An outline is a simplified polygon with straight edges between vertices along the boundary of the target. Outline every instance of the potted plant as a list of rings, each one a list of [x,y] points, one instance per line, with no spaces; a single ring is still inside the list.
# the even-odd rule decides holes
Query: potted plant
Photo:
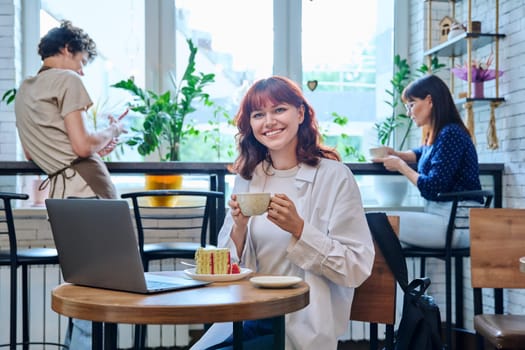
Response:
[[[205,87],[214,81],[215,74],[195,73],[195,59],[197,52],[197,48],[189,38],[187,41],[190,53],[185,71],[178,85],[174,76],[170,74],[173,89],[160,94],[138,87],[132,78],[118,82],[111,86],[126,90],[136,98],[130,104],[130,110],[139,113],[144,116],[142,124],[138,127],[130,128],[134,133],[125,143],[131,146],[136,146],[139,154],[145,156],[157,151],[160,161],[180,161],[180,146],[186,136],[199,134],[192,123],[187,121],[187,116],[196,110],[193,104],[197,100],[210,107],[209,94],[204,91]],[[181,186],[181,176],[175,177],[175,184],[171,184],[170,175],[154,175],[146,178],[146,188],[176,188]],[[151,185],[147,182],[151,180]]]
[[[375,123],[374,127],[377,132],[377,140],[380,145],[385,146],[390,146],[398,150],[402,150],[410,133],[413,123],[412,119],[406,114],[401,97],[404,90],[410,82],[419,77],[426,74],[437,72],[446,65],[439,62],[437,55],[431,59],[430,66],[423,64],[417,69],[415,74],[411,73],[411,69],[406,59],[401,59],[400,55],[394,55],[394,74],[390,82],[391,88],[385,90],[390,99],[385,101],[391,108],[391,115],[386,118],[381,122]],[[381,192],[381,196],[378,196],[380,204],[387,206],[399,206],[404,199],[408,186],[406,179],[399,177],[388,176],[389,181],[379,180],[374,183],[377,192]],[[405,127],[400,143],[395,142],[395,133],[397,129]]]
[[[384,90],[391,98],[385,101],[391,108],[391,115],[374,125],[377,132],[377,137],[378,143],[384,146],[390,146],[402,150],[410,133],[413,122],[405,112],[401,98],[403,91],[411,81],[421,76],[427,74],[437,72],[446,65],[439,62],[437,56],[431,59],[430,66],[423,64],[416,70],[416,74],[412,74],[410,66],[406,59],[401,59],[400,55],[394,55],[394,74],[390,82],[392,88]],[[397,128],[406,127],[400,142],[396,144],[394,141],[394,134]]]
[[[157,151],[161,161],[180,161],[180,145],[186,136],[198,133],[192,124],[185,123],[188,115],[197,109],[192,105],[195,100],[199,100],[206,105],[210,105],[209,96],[204,90],[206,86],[214,81],[215,74],[195,73],[195,60],[197,49],[190,38],[187,42],[190,50],[187,67],[178,85],[174,76],[170,74],[171,79],[174,89],[158,94],[150,90],[146,90],[137,86],[132,78],[118,82],[111,86],[127,90],[137,98],[130,105],[130,110],[140,113],[145,117],[141,127],[131,129],[135,133],[126,143],[131,146],[137,146],[138,153],[145,156]]]

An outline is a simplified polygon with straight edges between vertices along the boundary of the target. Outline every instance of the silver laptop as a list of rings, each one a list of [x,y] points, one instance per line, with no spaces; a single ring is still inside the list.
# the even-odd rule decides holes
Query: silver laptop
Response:
[[[46,199],[45,202],[64,280],[68,282],[86,286],[141,293],[152,293],[204,286],[209,283],[190,279],[183,276],[162,276],[158,274],[145,272],[141,260],[129,206],[127,200],[93,199]]]

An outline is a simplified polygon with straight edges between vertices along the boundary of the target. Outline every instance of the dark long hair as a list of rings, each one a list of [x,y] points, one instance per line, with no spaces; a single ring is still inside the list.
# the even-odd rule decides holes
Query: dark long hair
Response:
[[[80,28],[73,26],[71,22],[63,19],[60,26],[52,29],[41,39],[38,48],[38,53],[43,60],[48,57],[54,56],[60,53],[61,49],[66,48],[73,54],[80,52],[87,52],[89,61],[91,61],[97,56],[96,43]]]
[[[448,87],[442,79],[435,75],[429,74],[417,79],[408,85],[403,92],[402,98],[405,103],[411,101],[416,98],[423,99],[430,95],[432,100],[432,105],[430,127],[429,133],[426,137],[425,144],[431,145],[444,126],[451,123],[457,124],[465,130],[467,134],[471,135],[464,123],[458,111]]]
[[[297,108],[304,107],[304,121],[299,125],[296,155],[299,162],[314,166],[318,165],[321,158],[341,160],[337,151],[321,144],[321,137],[313,108],[306,100],[299,86],[288,78],[280,76],[274,76],[256,81],[248,90],[240,104],[239,110],[235,117],[238,132],[236,136],[238,150],[239,154],[232,167],[232,171],[239,173],[244,179],[251,179],[256,166],[265,159],[271,164],[272,161],[267,148],[256,139],[250,124],[251,113],[255,110],[260,110],[269,104],[276,105],[282,103],[292,105]]]

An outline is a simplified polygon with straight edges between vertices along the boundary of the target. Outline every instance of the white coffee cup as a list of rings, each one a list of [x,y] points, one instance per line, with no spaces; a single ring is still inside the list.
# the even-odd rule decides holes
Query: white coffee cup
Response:
[[[369,151],[370,156],[374,158],[383,158],[387,156],[388,155],[386,147],[376,147],[374,148],[370,148]]]
[[[271,197],[271,193],[236,193],[237,201],[243,215],[248,216],[260,215],[267,211],[270,201]]]
[[[520,271],[524,273],[525,273],[525,255],[524,257],[520,257]]]

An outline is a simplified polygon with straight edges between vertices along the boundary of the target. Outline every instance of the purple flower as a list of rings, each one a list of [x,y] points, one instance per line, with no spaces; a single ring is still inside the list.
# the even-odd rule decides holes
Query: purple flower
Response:
[[[495,79],[497,74],[498,78],[503,75],[503,71],[498,71],[498,74],[495,69],[486,69],[474,67],[471,67],[472,71],[472,82],[482,82]],[[468,81],[468,69],[465,67],[460,67],[458,68],[452,68],[452,72],[460,79]]]

